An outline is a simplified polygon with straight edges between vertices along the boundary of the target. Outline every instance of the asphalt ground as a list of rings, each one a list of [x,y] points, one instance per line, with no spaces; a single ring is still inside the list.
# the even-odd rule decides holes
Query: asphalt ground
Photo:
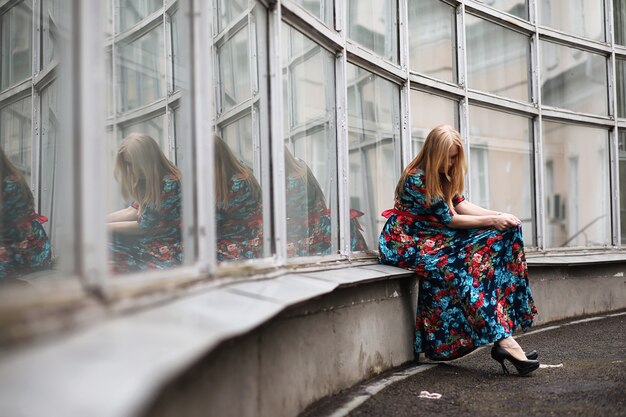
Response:
[[[526,351],[536,349],[539,353],[539,361],[544,366],[528,376],[519,377],[510,362],[504,361],[512,375],[504,375],[500,365],[490,357],[490,346],[483,347],[464,357],[450,362],[433,362],[426,360],[420,355],[421,361],[388,372],[339,394],[319,401],[303,412],[300,417],[338,417],[409,416],[413,417],[476,416],[480,417],[525,416],[551,416],[611,417],[626,416],[626,314],[622,313],[554,324],[515,337]],[[441,394],[440,398],[419,398],[423,390],[431,394]]]

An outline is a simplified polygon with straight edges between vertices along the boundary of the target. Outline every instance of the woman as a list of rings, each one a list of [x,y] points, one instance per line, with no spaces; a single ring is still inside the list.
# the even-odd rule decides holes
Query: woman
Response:
[[[310,169],[303,161],[296,159],[285,145],[286,195],[287,229],[287,252],[289,257],[300,256],[311,256],[329,254],[331,250],[331,223],[330,212],[326,206],[325,197],[316,178]]]
[[[437,127],[430,132],[419,155],[407,166],[396,187],[394,208],[383,213],[388,219],[379,238],[380,263],[415,269],[420,277],[414,350],[418,353],[423,351],[429,359],[448,360],[458,358],[485,344],[494,343],[491,354],[508,374],[503,360],[511,361],[520,375],[526,375],[539,367],[536,352],[525,353],[511,335],[518,326],[525,330],[531,326],[536,310],[529,287],[520,222],[515,215],[484,209],[471,203],[462,196],[466,166],[462,142],[459,133],[453,128],[445,125]]]
[[[7,277],[17,277],[38,270],[50,267],[51,261],[51,249],[49,240],[42,224],[48,220],[46,217],[36,214],[34,210],[34,199],[31,191],[23,176],[6,156],[2,148],[0,148],[0,269],[0,282]]]
[[[123,198],[135,201],[129,207],[110,214],[107,218],[109,229],[114,236],[110,246],[114,271],[119,273],[152,269],[163,269],[178,265],[182,262],[181,207],[181,173],[165,156],[154,139],[147,135],[138,133],[131,133],[120,143],[115,162],[115,178],[119,181]]]
[[[217,229],[217,257],[219,261],[228,261],[259,258],[263,256],[263,238],[262,197],[261,188],[255,177],[248,167],[239,161],[225,142],[219,136],[215,136],[215,157],[216,197],[217,207],[216,211]]]

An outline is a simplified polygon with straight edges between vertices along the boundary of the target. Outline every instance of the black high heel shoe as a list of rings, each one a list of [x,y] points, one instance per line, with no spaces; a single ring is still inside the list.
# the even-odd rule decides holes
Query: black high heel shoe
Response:
[[[537,360],[539,355],[537,351],[535,350],[533,350],[527,353],[525,351],[525,355],[527,359],[532,360]]]
[[[491,354],[492,358],[501,364],[504,374],[510,374],[504,363],[505,358],[510,361],[516,369],[519,375],[522,376],[528,375],[530,373],[539,368],[539,362],[536,360],[527,360],[525,361],[517,359],[512,355],[505,349],[496,344],[494,344],[491,350]]]

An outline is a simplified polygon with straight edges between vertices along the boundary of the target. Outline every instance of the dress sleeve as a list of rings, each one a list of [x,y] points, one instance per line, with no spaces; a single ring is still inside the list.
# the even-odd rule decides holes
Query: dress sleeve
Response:
[[[442,198],[437,198],[429,204],[426,200],[424,175],[420,173],[420,174],[409,175],[405,183],[404,191],[411,200],[410,205],[417,206],[412,212],[415,211],[421,214],[428,215],[436,217],[439,222],[446,224],[452,221],[453,213],[446,202]],[[408,205],[404,201],[403,205]]]
[[[181,198],[179,181],[166,179],[163,184],[161,205],[158,210],[152,207],[146,207],[141,215],[139,225],[141,229],[152,230],[157,230],[172,225],[180,220],[180,208]]]
[[[453,205],[456,206],[462,202],[465,201],[465,197],[462,195],[458,194],[454,196],[452,200]]]

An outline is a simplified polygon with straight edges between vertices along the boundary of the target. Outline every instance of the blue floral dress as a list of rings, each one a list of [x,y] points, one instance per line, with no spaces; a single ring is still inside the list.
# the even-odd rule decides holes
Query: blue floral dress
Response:
[[[382,214],[389,217],[381,233],[379,241],[380,263],[413,269],[420,276],[414,348],[416,353],[424,352],[428,358],[435,360],[450,360],[463,356],[479,346],[491,343],[511,335],[518,326],[525,330],[529,328],[537,311],[531,293],[528,280],[521,228],[512,228],[502,232],[494,228],[454,229],[447,226],[452,219],[453,213],[444,200],[438,199],[427,205],[425,194],[425,178],[423,170],[416,170],[407,177],[401,198],[395,201],[394,208]],[[457,195],[452,202],[455,206],[465,199]]]
[[[29,204],[28,197],[25,193],[31,191],[23,189],[16,177],[9,175],[1,182],[0,209],[0,281],[7,277],[16,277],[34,271],[50,267],[51,261],[51,248],[49,240],[42,224],[46,222],[47,218],[36,214]]]
[[[181,264],[183,256],[183,249],[181,227],[182,216],[181,197],[181,184],[179,180],[168,175],[163,178],[161,184],[161,202],[160,207],[145,207],[137,220],[139,227],[144,233],[140,236],[134,237],[115,235],[110,245],[112,267],[116,273],[169,268]],[[133,207],[138,208],[135,203]]]
[[[263,232],[262,203],[260,195],[256,198],[252,196],[259,193],[254,193],[249,182],[235,174],[229,181],[229,204],[225,207],[218,206],[216,211],[217,231],[217,257],[219,261],[229,261],[259,258],[263,256]]]

